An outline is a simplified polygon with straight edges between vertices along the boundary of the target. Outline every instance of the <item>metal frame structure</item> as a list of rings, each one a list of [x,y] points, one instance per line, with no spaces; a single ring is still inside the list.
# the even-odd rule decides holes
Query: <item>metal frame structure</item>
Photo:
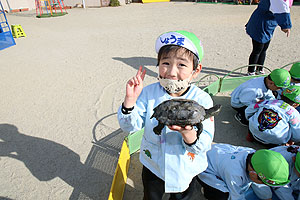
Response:
[[[11,32],[10,25],[8,23],[5,12],[2,5],[1,0],[0,2],[0,50],[10,47],[16,44]]]

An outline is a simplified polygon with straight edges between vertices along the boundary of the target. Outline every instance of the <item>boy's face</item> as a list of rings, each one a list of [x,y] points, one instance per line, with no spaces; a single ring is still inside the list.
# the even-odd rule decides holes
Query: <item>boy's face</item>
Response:
[[[248,166],[247,166],[249,174],[249,178],[254,182],[258,184],[264,184],[262,180],[261,180],[256,172],[252,167],[250,163],[248,163]]]
[[[277,90],[281,89],[281,87],[277,87],[274,82],[268,79],[267,78],[267,82],[266,83],[268,88],[273,91],[277,91]]]
[[[258,184],[264,184],[260,178],[259,178],[257,174],[254,170],[250,170],[252,171],[249,171],[249,176],[252,181]]]
[[[300,176],[300,174],[296,168],[296,164],[294,167],[294,171],[299,178]],[[296,160],[296,156],[292,157],[292,159],[295,164]]]
[[[300,177],[300,173],[297,171],[296,167],[294,167],[294,171],[298,177]]]
[[[190,82],[194,77],[195,79],[200,72],[202,67],[199,63],[199,65],[196,70],[193,70],[193,57],[186,54],[184,54],[184,50],[179,50],[175,52],[170,52],[169,54],[165,55],[162,56],[159,62],[159,74],[162,78],[174,80],[180,80],[189,79]]]
[[[300,83],[300,80],[297,80],[293,78],[291,78],[291,82],[294,83]]]

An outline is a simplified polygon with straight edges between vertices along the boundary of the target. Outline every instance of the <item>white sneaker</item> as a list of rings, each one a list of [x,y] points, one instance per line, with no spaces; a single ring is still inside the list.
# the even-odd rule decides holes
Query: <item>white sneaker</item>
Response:
[[[200,190],[202,195],[204,195],[204,188],[202,186]]]
[[[242,114],[236,113],[234,116],[235,119],[242,125],[247,127],[248,126],[247,122],[243,121],[241,115]]]
[[[264,75],[265,74],[264,70],[258,70],[260,71],[256,71],[255,74],[258,75]]]
[[[249,72],[248,71],[247,76],[251,76],[255,75],[255,72]]]

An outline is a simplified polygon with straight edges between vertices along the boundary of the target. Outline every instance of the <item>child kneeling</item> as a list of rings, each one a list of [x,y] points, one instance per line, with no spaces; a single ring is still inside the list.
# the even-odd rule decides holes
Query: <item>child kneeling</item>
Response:
[[[295,108],[299,106],[300,100],[300,86],[292,85],[283,91],[283,93],[281,96],[281,100],[266,100],[255,104],[251,104],[245,111],[246,115],[249,120],[249,131],[248,140],[252,135],[255,140],[261,143],[271,145],[290,145],[294,143],[300,141],[300,115]]]

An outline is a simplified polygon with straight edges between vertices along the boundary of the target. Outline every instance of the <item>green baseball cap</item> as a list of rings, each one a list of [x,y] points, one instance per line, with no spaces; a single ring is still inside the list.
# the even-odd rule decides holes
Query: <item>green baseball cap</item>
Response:
[[[289,176],[289,166],[287,162],[283,156],[279,153],[271,150],[262,149],[257,151],[256,151],[253,155],[251,159],[251,164],[261,180],[267,185],[272,186],[283,186],[289,183],[290,182],[288,178]]]
[[[162,34],[157,38],[155,47],[157,54],[163,46],[170,45],[172,45],[181,46],[189,50],[196,55],[200,63],[203,57],[203,47],[201,42],[194,33],[193,33],[186,31],[180,30],[182,31],[175,31],[167,32]]]
[[[290,85],[291,77],[289,72],[285,69],[277,69],[273,70],[270,74],[270,76],[272,80],[278,88],[279,87],[288,87]]]
[[[300,62],[297,62],[293,64],[290,70],[290,74],[293,79],[300,80]]]
[[[296,155],[295,166],[296,170],[300,173],[300,154],[298,151]]]
[[[296,103],[299,103],[300,105],[300,86],[294,85],[293,85],[289,86],[290,87],[284,89],[283,94],[283,96],[287,97],[287,98]]]

